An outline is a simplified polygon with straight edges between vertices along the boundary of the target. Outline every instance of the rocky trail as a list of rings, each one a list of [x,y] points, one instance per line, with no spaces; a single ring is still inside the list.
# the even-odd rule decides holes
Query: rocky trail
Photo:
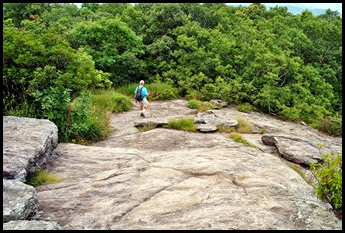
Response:
[[[289,163],[305,164],[318,161],[323,152],[341,152],[342,139],[327,136],[307,126],[282,121],[260,113],[242,113],[231,107],[226,107],[201,114],[186,107],[188,101],[183,100],[157,101],[152,103],[152,108],[145,119],[139,117],[139,111],[137,105],[130,111],[111,115],[111,134],[104,140],[87,146],[68,143],[59,143],[53,154],[54,159],[50,162],[49,171],[54,175],[65,178],[62,182],[35,187],[39,203],[38,211],[41,221],[52,221],[58,223],[62,229],[256,229],[342,229],[342,222],[334,216],[330,205],[317,199],[313,188],[294,170],[290,167]],[[252,148],[230,139],[227,133],[217,132],[206,133],[198,132],[190,132],[161,128],[140,132],[135,125],[164,122],[168,119],[188,116],[207,119],[235,119],[238,115],[255,125],[254,133],[241,135],[247,140],[259,148]],[[310,171],[301,167],[307,177],[312,178]],[[264,135],[257,133],[261,128],[266,131]],[[318,143],[324,145],[321,149],[317,148]]]

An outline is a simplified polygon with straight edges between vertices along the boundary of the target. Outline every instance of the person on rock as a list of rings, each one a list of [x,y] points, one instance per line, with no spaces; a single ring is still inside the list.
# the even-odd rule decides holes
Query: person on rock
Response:
[[[140,111],[141,109],[140,114],[141,117],[145,117],[145,113],[148,108],[149,103],[146,97],[150,95],[150,93],[144,86],[144,80],[141,80],[138,87],[136,87],[135,92],[135,100],[137,104],[139,101]]]

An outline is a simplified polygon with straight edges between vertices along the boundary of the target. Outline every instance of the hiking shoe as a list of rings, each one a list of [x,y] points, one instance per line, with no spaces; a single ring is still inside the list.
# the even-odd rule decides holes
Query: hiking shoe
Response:
[[[140,117],[145,117],[144,113],[141,112],[140,115]]]

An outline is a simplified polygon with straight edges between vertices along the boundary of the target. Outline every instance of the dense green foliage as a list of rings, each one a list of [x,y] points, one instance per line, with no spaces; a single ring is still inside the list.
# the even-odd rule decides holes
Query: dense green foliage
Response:
[[[319,130],[333,136],[340,137],[342,136],[342,118],[340,117],[335,117],[329,116],[320,121],[317,127]]]
[[[194,123],[194,119],[192,118],[178,118],[180,119],[175,119],[169,120],[167,124],[162,126],[164,127],[162,128],[176,129],[178,130],[191,131],[193,132],[197,130],[195,125]]]
[[[324,162],[323,164],[310,164],[311,168],[316,177],[318,184],[316,190],[318,195],[320,199],[324,200],[332,204],[336,211],[341,211],[342,207],[342,157],[341,153],[336,156],[329,154],[324,154],[322,158],[323,158]]]
[[[150,3],[136,4],[84,3],[80,9],[73,4],[53,3],[4,3],[3,8],[3,114],[44,118],[54,121],[62,132],[67,135],[68,110],[71,103],[87,89],[105,89],[111,86],[117,90],[123,85],[127,85],[122,94],[134,97],[134,84],[143,78],[152,92],[151,100],[181,98],[202,100],[223,99],[247,112],[252,107],[258,111],[265,112],[290,121],[303,121],[327,133],[338,136],[343,135],[339,128],[342,115],[342,20],[338,13],[330,10],[316,17],[309,10],[297,15],[288,14],[286,6],[268,9],[262,4],[252,4],[247,7],[235,7],[224,4],[185,4],[154,4]]]
[[[145,85],[145,86],[150,93],[151,94],[147,97],[149,101],[158,100],[169,100],[176,99],[178,94],[178,90],[170,85],[165,83],[151,83],[153,84],[149,84]],[[127,85],[124,85],[120,87],[116,88],[116,91],[134,99],[135,95],[135,89],[140,85],[138,84],[131,84]]]
[[[113,112],[121,112],[129,110],[132,108],[132,104],[129,98],[119,93],[110,90],[93,94],[90,92],[84,92],[69,105],[68,112],[68,119],[65,125],[66,128],[60,132],[61,141],[70,141],[83,144],[94,141],[98,141],[106,137],[110,131],[109,127],[110,119],[110,114]]]
[[[247,113],[254,110],[254,109],[252,105],[248,103],[243,103],[245,104],[241,104],[237,106],[237,109],[242,112],[246,112]]]

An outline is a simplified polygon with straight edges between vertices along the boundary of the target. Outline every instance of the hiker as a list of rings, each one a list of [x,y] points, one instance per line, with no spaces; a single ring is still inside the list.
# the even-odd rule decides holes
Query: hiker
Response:
[[[150,93],[144,86],[144,80],[141,80],[139,84],[141,85],[137,87],[136,86],[135,93],[135,99],[136,103],[139,102],[140,110],[140,115],[141,117],[145,117],[145,111],[147,110],[149,103],[146,97],[150,95]]]

